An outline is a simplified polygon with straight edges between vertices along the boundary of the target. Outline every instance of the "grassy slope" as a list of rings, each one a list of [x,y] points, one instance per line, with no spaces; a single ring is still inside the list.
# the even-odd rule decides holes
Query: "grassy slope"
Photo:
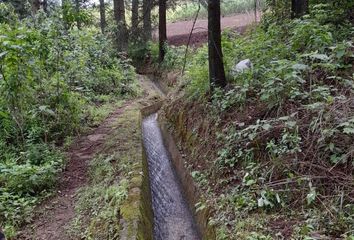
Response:
[[[230,86],[224,91],[217,92],[212,96],[207,93],[208,89],[206,55],[206,47],[196,51],[188,62],[187,81],[183,80],[175,94],[171,94],[171,102],[165,109],[165,116],[180,139],[180,145],[188,157],[187,165],[196,180],[204,191],[207,203],[214,206],[216,210],[212,223],[218,225],[218,239],[305,239],[350,238],[354,229],[353,178],[353,159],[351,147],[353,140],[352,126],[353,116],[353,59],[352,36],[349,32],[350,27],[343,28],[338,35],[338,27],[322,23],[320,18],[286,23],[282,26],[272,25],[265,31],[260,29],[241,38],[230,33],[224,35],[223,45],[225,60]],[[252,70],[233,76],[230,71],[234,63],[249,57],[254,65]]]

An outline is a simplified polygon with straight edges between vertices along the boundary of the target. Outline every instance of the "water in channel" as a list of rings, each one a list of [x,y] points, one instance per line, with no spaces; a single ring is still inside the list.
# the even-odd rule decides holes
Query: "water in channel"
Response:
[[[169,153],[165,147],[159,126],[157,120],[157,114],[153,114],[143,120],[142,126],[143,138],[148,161],[150,183],[152,198],[152,204],[154,215],[154,240],[198,240],[200,239],[193,217],[183,196],[179,182],[175,172],[171,164]]]

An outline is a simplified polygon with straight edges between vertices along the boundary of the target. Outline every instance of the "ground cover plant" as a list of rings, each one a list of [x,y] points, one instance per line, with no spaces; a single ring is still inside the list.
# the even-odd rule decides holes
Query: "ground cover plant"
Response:
[[[229,86],[210,93],[208,77],[207,47],[199,48],[188,60],[185,80],[179,88],[186,90],[184,95],[179,94],[165,110],[167,118],[172,122],[176,132],[183,138],[181,144],[194,160],[187,164],[192,174],[206,194],[204,202],[216,207],[215,217],[211,222],[217,226],[219,239],[331,239],[335,238],[352,239],[354,230],[353,161],[353,92],[354,88],[353,73],[353,23],[348,12],[350,2],[339,4],[334,12],[330,4],[311,4],[310,14],[298,19],[291,19],[283,15],[285,11],[271,10],[266,12],[261,25],[242,36],[230,31],[224,32],[222,41],[225,67]],[[235,64],[244,59],[251,59],[252,68],[239,72],[233,71]]]
[[[67,142],[74,136],[88,126],[95,124],[103,119],[108,113],[109,106],[118,104],[131,96],[138,94],[134,70],[128,59],[118,57],[109,39],[94,28],[87,28],[83,30],[67,26],[59,14],[61,9],[53,10],[49,17],[44,11],[20,20],[11,4],[0,3],[0,90],[1,94],[0,105],[0,223],[9,238],[13,235],[17,227],[29,220],[34,206],[42,199],[48,195],[55,186],[57,175],[65,164],[65,157],[59,147]]]

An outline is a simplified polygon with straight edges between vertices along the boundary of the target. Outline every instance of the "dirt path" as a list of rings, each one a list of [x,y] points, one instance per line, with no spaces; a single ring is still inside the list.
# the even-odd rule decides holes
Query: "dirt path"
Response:
[[[111,126],[114,122],[129,104],[129,102],[115,111],[97,128],[87,135],[79,137],[70,148],[68,152],[68,162],[65,169],[60,177],[58,192],[56,196],[43,203],[38,209],[37,215],[30,229],[26,229],[20,236],[19,239],[48,240],[68,239],[65,235],[67,226],[73,218],[75,214],[75,201],[76,191],[81,187],[87,183],[87,172],[89,162],[100,149],[106,137],[111,131]]]
[[[172,23],[167,24],[167,33],[168,41],[170,44],[178,46],[187,44],[189,35],[191,30],[193,26],[193,20],[183,21]],[[248,25],[252,24],[255,20],[254,12],[249,14],[240,14],[232,16],[222,17],[221,20],[221,28],[223,29],[230,28],[242,33]],[[191,45],[199,45],[207,41],[207,33],[208,19],[199,19],[196,23],[191,40]],[[259,21],[261,14],[259,13],[257,14],[258,18],[257,21]],[[155,38],[158,36],[155,32]]]
[[[33,223],[27,226],[19,235],[17,239],[22,240],[65,240],[70,239],[66,233],[69,225],[75,216],[75,208],[77,191],[87,183],[88,179],[88,170],[90,161],[102,148],[105,142],[106,137],[112,132],[112,127],[114,123],[124,111],[129,106],[135,102],[148,97],[155,93],[159,95],[160,91],[152,82],[143,77],[139,77],[141,86],[145,93],[143,97],[133,101],[129,101],[109,115],[107,119],[98,127],[87,134],[77,138],[75,142],[71,146],[67,153],[68,157],[68,162],[59,179],[59,187],[55,196],[42,203],[37,209]]]

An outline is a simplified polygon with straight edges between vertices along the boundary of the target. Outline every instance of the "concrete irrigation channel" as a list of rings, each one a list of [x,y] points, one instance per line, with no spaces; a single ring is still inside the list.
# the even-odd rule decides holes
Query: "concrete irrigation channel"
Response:
[[[158,111],[162,105],[162,101],[141,110],[141,117],[143,148],[143,161],[146,168],[143,172],[148,172],[148,178],[150,193],[145,199],[149,199],[152,211],[153,233],[153,239],[158,240],[190,240],[215,239],[215,234],[212,227],[208,225],[209,213],[210,212],[207,208],[197,212],[195,206],[199,201],[200,196],[192,178],[183,165],[183,160],[172,137],[168,131],[165,124],[158,118]]]
[[[143,139],[147,157],[148,163],[150,183],[151,188],[152,204],[154,216],[154,240],[181,239],[188,239],[195,240],[200,239],[196,225],[190,210],[183,196],[181,186],[172,166],[168,152],[164,145],[162,135],[157,120],[157,112],[145,118],[142,124]]]

